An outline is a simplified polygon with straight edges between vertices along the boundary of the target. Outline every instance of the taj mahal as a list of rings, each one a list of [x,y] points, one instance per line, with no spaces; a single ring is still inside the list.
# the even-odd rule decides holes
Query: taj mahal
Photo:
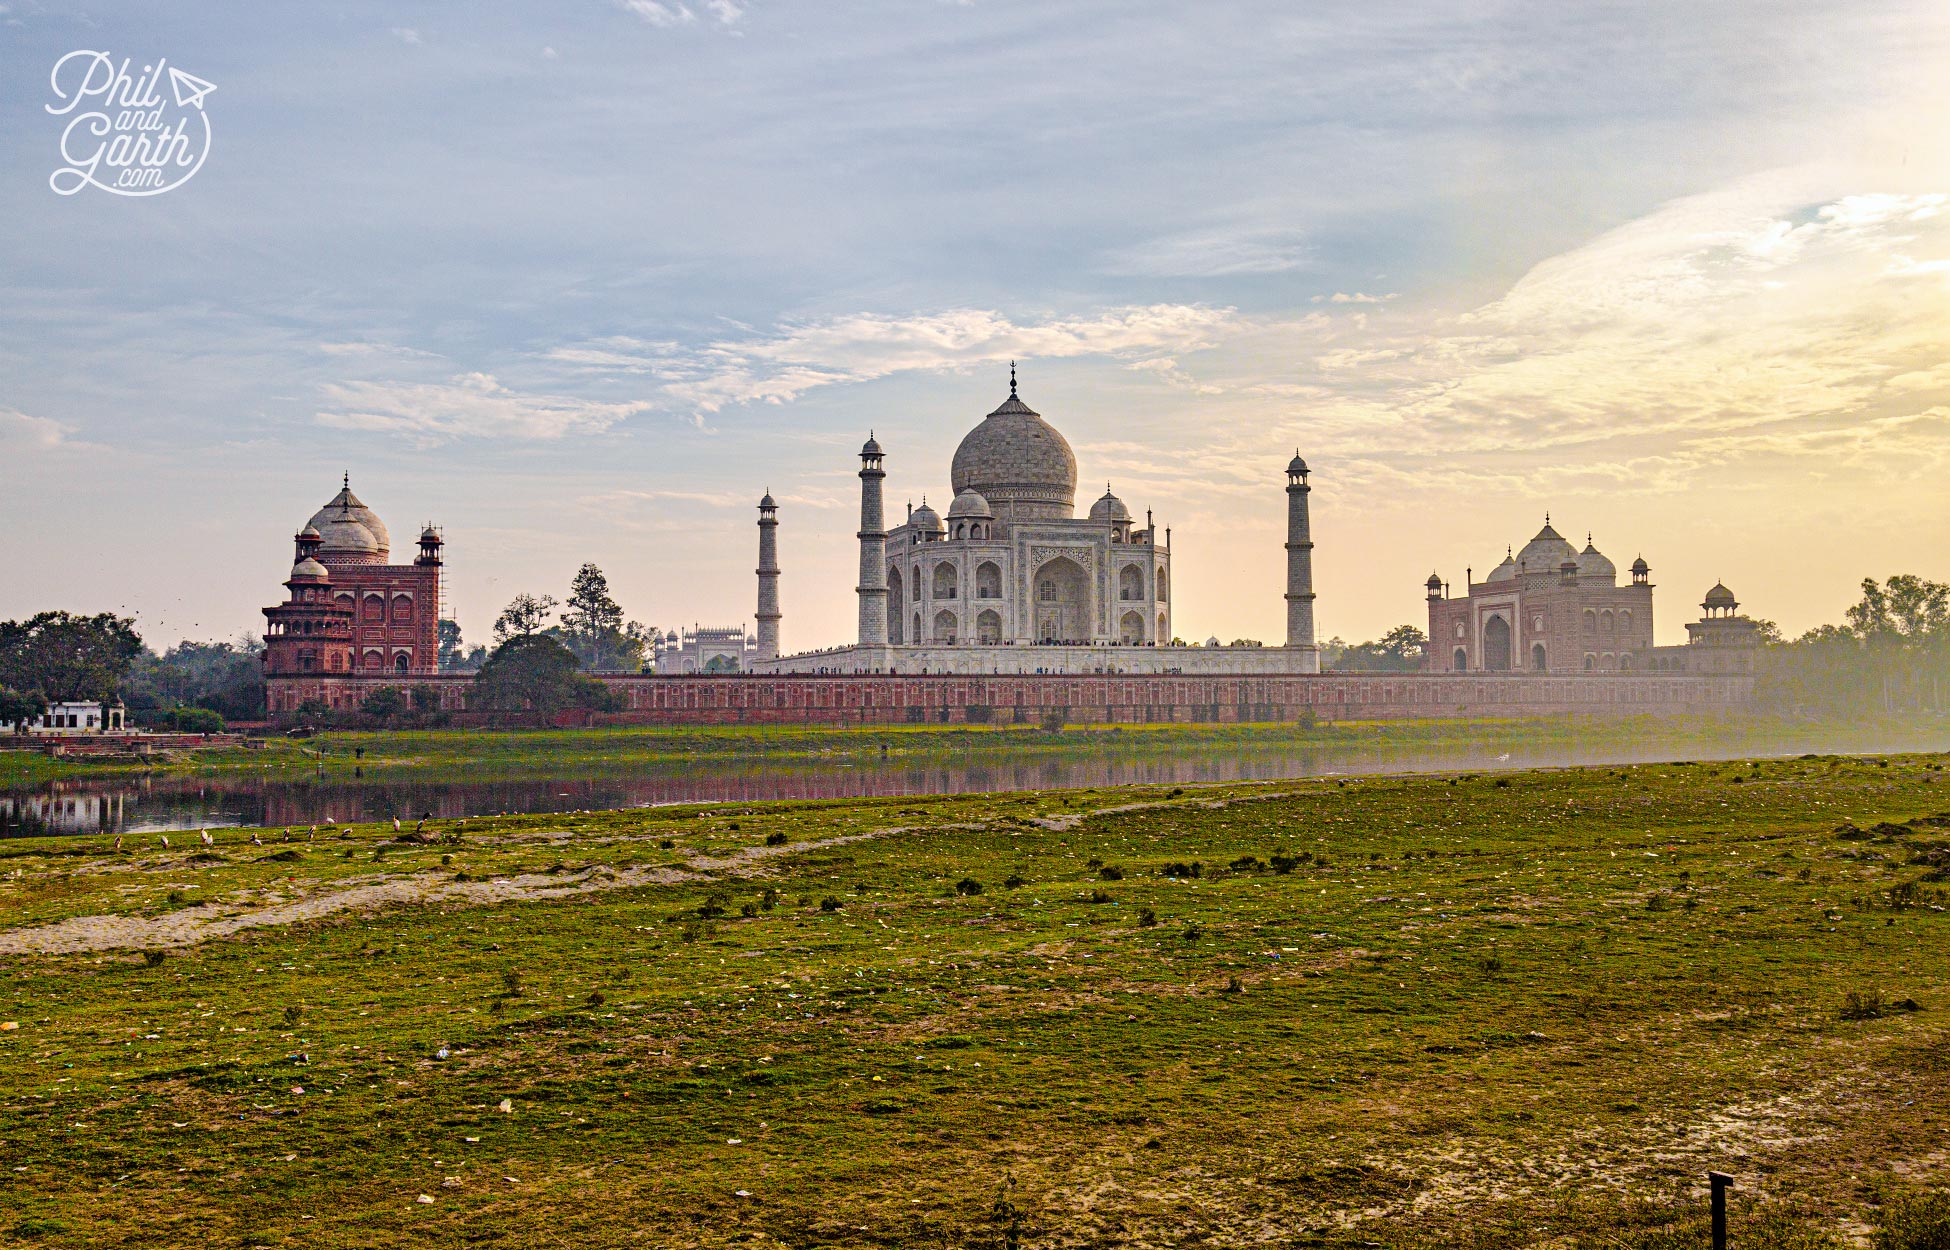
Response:
[[[1160,531],[1148,509],[1141,524],[1109,487],[1077,516],[1078,465],[1066,438],[1021,398],[1012,364],[1009,396],[962,439],[951,461],[951,501],[944,516],[923,500],[894,528],[886,525],[884,490],[886,451],[872,434],[862,448],[857,643],[799,655],[780,655],[776,504],[768,493],[761,502],[757,631],[746,670],[758,673],[1318,673],[1306,463],[1296,454],[1285,469],[1288,531],[1287,640],[1281,647],[1197,648],[1173,643],[1170,530]]]

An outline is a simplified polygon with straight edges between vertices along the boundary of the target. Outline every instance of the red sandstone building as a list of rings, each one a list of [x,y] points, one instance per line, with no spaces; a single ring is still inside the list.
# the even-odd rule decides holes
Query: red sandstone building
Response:
[[[1644,659],[1653,649],[1653,607],[1649,568],[1641,557],[1633,562],[1628,585],[1618,585],[1615,567],[1589,540],[1581,553],[1555,531],[1547,519],[1543,529],[1517,553],[1509,555],[1480,582],[1469,579],[1465,594],[1452,598],[1440,577],[1432,573],[1428,582],[1428,671],[1436,673],[1511,672],[1561,673],[1620,672],[1646,667]]]
[[[390,539],[384,523],[349,490],[349,477],[339,493],[295,535],[296,552],[285,603],[264,609],[267,620],[264,659],[269,710],[274,715],[292,712],[313,699],[328,708],[354,707],[367,691],[333,677],[387,678],[400,682],[437,674],[443,539],[431,525],[420,534],[418,555],[411,564],[390,564]]]

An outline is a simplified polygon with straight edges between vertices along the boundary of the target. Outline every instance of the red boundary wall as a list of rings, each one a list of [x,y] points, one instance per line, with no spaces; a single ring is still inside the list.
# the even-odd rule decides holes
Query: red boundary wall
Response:
[[[1475,716],[1698,714],[1734,710],[1752,698],[1753,679],[1743,675],[1530,675],[1350,674],[1271,676],[1105,675],[1005,675],[607,676],[599,678],[625,701],[623,712],[568,715],[566,723],[641,725],[1038,723],[1057,713],[1070,723],[1262,722]],[[334,707],[356,708],[369,690],[388,685],[435,688],[443,708],[464,722],[488,716],[465,708],[472,678],[464,674],[397,681],[371,677],[328,678]],[[270,679],[272,707],[296,706],[277,678]],[[308,696],[317,693],[318,677],[301,678]]]

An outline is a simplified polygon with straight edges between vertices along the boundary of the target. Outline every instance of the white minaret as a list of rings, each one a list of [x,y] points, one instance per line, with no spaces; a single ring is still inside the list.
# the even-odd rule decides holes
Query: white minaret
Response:
[[[885,562],[887,536],[884,522],[882,450],[871,434],[860,453],[863,464],[859,474],[861,481],[860,566],[857,592],[859,596],[859,645],[864,646],[886,646],[888,637],[886,569]]]
[[[777,659],[780,653],[779,624],[781,617],[779,594],[779,569],[777,547],[777,505],[768,491],[759,502],[759,540],[756,656],[760,660]]]
[[[1297,452],[1287,468],[1288,523],[1287,560],[1287,648],[1297,651],[1297,672],[1319,673],[1319,654],[1315,638],[1314,605],[1311,558],[1313,544],[1310,537],[1308,467]]]

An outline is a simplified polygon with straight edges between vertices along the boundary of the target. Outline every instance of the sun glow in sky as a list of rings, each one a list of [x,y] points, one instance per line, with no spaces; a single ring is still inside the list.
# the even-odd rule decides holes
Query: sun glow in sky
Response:
[[[1296,446],[1312,464],[1320,634],[1362,639],[1423,616],[1422,580],[1484,572],[1543,523],[1654,568],[1660,642],[1675,641],[1716,578],[1791,633],[1839,616],[1862,576],[1950,573],[1950,10],[1938,2],[1221,4],[578,0],[560,4],[72,5],[0,0],[0,618],[51,607],[134,612],[152,643],[256,631],[290,564],[290,536],[347,472],[402,545],[428,519],[447,529],[451,606],[474,642],[516,591],[562,593],[581,561],[601,563],[630,616],[657,626],[751,620],[758,495],[779,497],[788,650],[847,642],[853,633],[858,447],[871,427],[887,450],[889,502],[946,502],[952,448],[1007,392],[1007,361],[1020,360],[1023,395],[1073,442],[1083,507],[1104,484],[1173,530],[1177,633],[1281,638],[1283,467]],[[173,63],[210,83],[211,157],[190,183],[152,199],[51,192],[61,120],[45,113],[53,63],[78,47]]]

